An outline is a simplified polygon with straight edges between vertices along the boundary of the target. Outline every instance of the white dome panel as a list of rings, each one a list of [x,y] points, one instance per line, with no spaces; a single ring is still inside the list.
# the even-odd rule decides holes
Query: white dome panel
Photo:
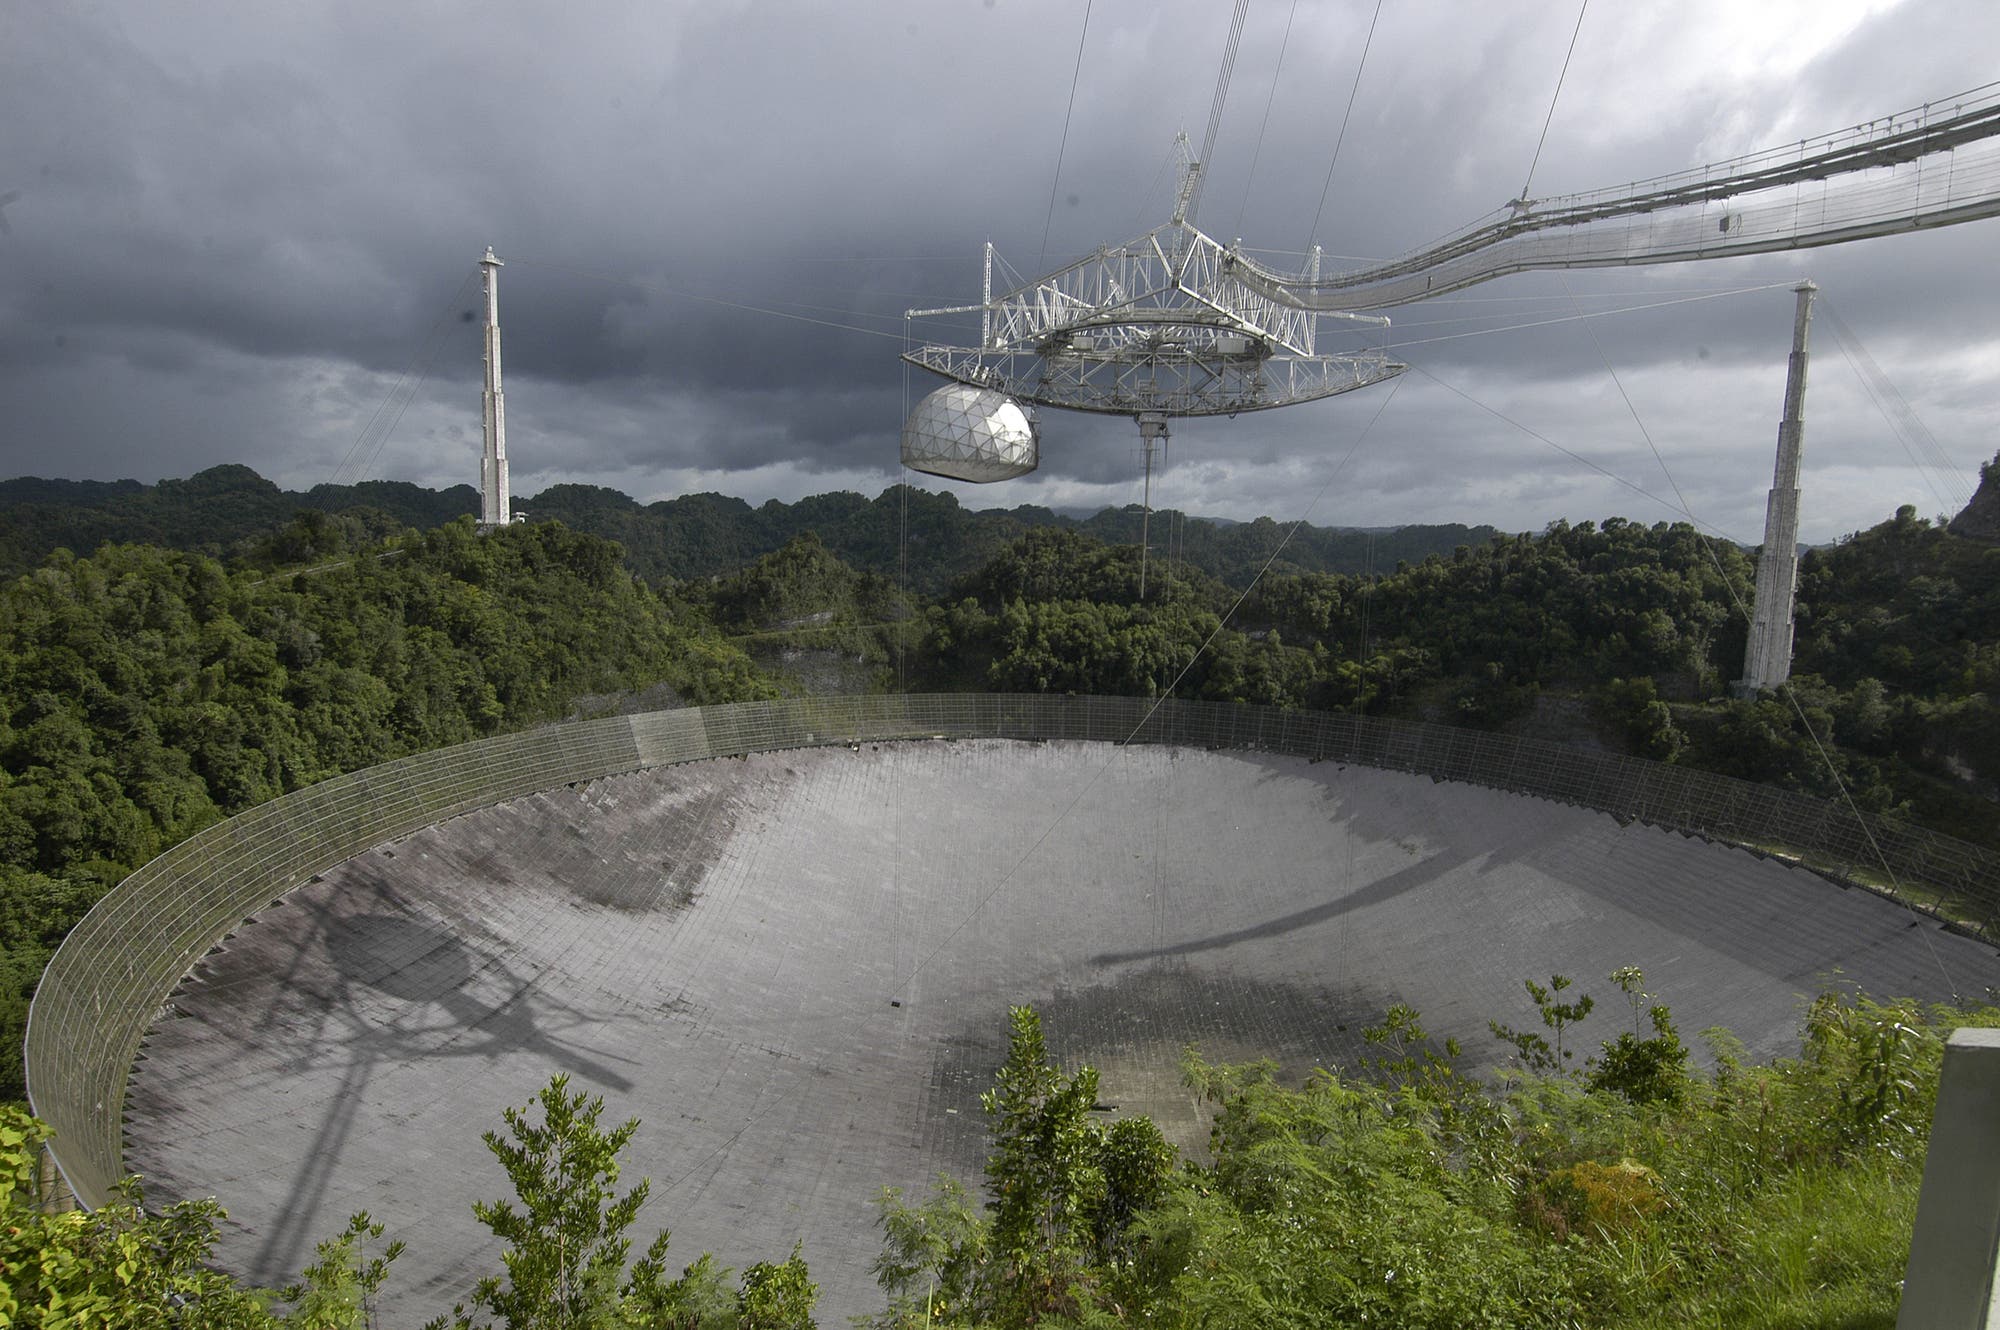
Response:
[[[1038,464],[1038,430],[1035,420],[1019,402],[997,391],[954,382],[928,395],[914,408],[902,431],[901,452],[903,465],[924,473],[980,483],[1008,480],[1034,471]]]

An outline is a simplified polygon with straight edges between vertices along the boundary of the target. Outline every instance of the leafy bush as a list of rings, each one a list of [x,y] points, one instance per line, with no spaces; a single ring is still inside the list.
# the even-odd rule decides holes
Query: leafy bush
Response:
[[[1009,1058],[988,1104],[995,1136],[986,1215],[949,1181],[917,1209],[884,1195],[885,1250],[877,1268],[892,1301],[878,1325],[1268,1327],[1380,1324],[1400,1327],[1893,1326],[1944,1034],[1957,1023],[2000,1024],[2000,1013],[1826,996],[1808,1013],[1801,1057],[1751,1068],[1725,1033],[1711,1032],[1714,1073],[1692,1072],[1670,1014],[1629,967],[1612,975],[1632,1006],[1635,1025],[1578,1068],[1562,1035],[1590,1001],[1563,978],[1528,986],[1548,1029],[1517,1043],[1538,1065],[1487,1085],[1461,1073],[1452,1047],[1437,1048],[1414,1011],[1400,1006],[1368,1033],[1372,1054],[1350,1073],[1317,1072],[1297,1089],[1279,1084],[1272,1065],[1212,1066],[1189,1053],[1189,1084],[1214,1107],[1209,1162],[1145,1168],[1147,1198],[1133,1205],[1116,1244],[1083,1242],[1084,1198],[1104,1195],[1112,1135],[1081,1116],[1096,1073],[1054,1069],[1032,1012],[1014,1012]]]
[[[394,1242],[372,1259],[365,1248],[384,1231],[361,1213],[339,1237],[319,1244],[316,1259],[297,1284],[278,1294],[245,1289],[211,1266],[223,1210],[214,1200],[184,1202],[154,1212],[146,1209],[137,1179],[128,1179],[112,1202],[93,1210],[46,1211],[39,1191],[41,1151],[50,1129],[15,1107],[0,1105],[0,1283],[0,1324],[63,1330],[165,1330],[176,1325],[221,1330],[354,1330],[373,1325],[373,1301],[402,1245]],[[289,1313],[272,1310],[278,1303],[292,1303]]]

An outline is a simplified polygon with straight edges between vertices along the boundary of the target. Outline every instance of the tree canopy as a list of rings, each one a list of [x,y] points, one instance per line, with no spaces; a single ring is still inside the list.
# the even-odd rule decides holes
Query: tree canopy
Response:
[[[744,653],[701,623],[675,614],[624,568],[616,545],[548,522],[479,535],[468,518],[395,542],[347,543],[335,520],[306,513],[273,534],[270,544],[319,556],[309,565],[236,562],[144,545],[107,545],[87,559],[57,553],[33,573],[0,587],[0,989],[0,1099],[21,1096],[19,1048],[26,1001],[50,949],[105,888],[190,833],[261,801],[347,770],[569,714],[579,699],[648,688],[698,704],[772,696],[776,690]]]

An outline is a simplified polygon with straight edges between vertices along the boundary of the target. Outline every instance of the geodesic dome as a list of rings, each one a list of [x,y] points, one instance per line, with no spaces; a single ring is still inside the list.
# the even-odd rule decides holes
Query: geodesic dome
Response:
[[[1038,466],[1038,430],[1035,420],[1019,402],[997,391],[954,382],[928,395],[914,408],[902,431],[901,454],[904,466],[930,474],[980,483],[1008,480],[1031,472]]]

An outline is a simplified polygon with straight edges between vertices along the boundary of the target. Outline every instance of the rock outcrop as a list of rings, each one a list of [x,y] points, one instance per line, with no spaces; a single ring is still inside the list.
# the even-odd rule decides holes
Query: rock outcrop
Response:
[[[1990,544],[2000,544],[2000,454],[1992,463],[1982,464],[1980,484],[1967,506],[1951,520],[1947,529],[1956,535]]]

